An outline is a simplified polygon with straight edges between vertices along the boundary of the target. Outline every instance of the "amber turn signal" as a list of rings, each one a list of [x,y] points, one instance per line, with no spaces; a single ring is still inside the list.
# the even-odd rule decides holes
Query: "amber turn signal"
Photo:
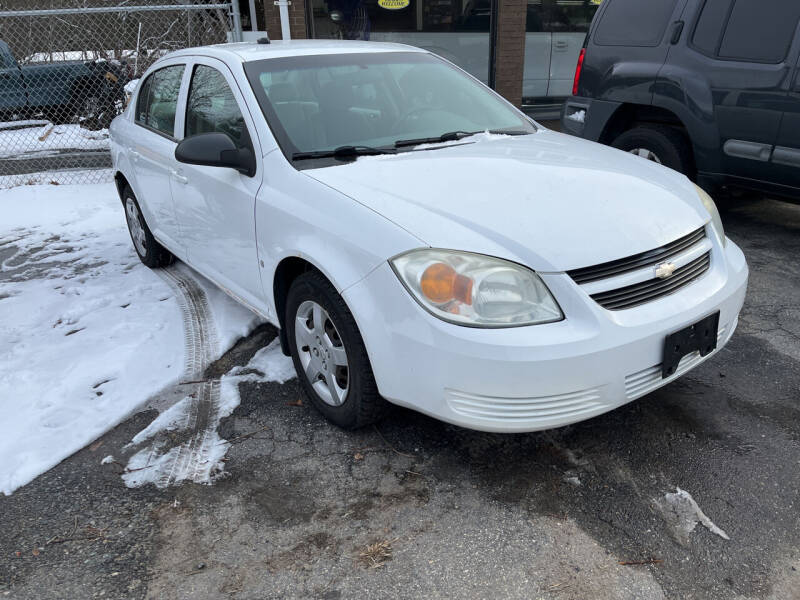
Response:
[[[420,283],[421,291],[428,300],[437,304],[443,304],[453,300],[457,300],[469,306],[472,302],[472,291],[473,283],[472,279],[457,273],[450,265],[440,262],[428,266],[423,273]]]

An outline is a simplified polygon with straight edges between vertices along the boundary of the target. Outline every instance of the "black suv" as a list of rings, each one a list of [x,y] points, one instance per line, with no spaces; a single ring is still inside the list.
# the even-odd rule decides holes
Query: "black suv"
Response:
[[[573,93],[562,109],[563,131],[632,152],[687,174],[706,189],[729,185],[800,198],[800,0],[604,0],[593,20],[576,69]]]

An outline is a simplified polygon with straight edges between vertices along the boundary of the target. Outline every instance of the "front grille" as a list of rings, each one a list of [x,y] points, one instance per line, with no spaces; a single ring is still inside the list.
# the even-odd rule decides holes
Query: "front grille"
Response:
[[[578,284],[582,284],[618,275],[652,265],[656,265],[666,261],[694,245],[705,237],[705,229],[701,227],[687,235],[664,246],[645,252],[624,258],[588,267],[567,271],[568,275]]]
[[[608,310],[619,310],[631,308],[649,302],[677,291],[701,276],[710,268],[710,250],[698,258],[675,270],[672,276],[667,279],[654,279],[604,292],[597,293],[591,296],[595,301]]]

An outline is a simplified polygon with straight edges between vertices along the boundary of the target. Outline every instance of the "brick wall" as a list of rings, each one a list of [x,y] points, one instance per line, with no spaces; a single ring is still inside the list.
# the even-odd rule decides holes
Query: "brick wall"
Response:
[[[301,39],[307,37],[306,29],[305,6],[305,0],[292,0],[289,9],[290,32],[293,39]],[[282,39],[280,21],[279,7],[274,5],[274,0],[264,0],[264,15],[266,23],[266,29],[270,39],[278,40]]]
[[[525,33],[527,10],[527,0],[499,0],[498,12],[497,43],[495,54],[495,90],[517,106],[521,106],[525,45]]]

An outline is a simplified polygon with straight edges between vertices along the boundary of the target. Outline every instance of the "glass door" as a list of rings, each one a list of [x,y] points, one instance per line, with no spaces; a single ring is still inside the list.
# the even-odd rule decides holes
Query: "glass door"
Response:
[[[313,38],[364,40],[400,43],[420,47],[435,53],[459,66],[483,82],[488,83],[490,35],[491,0],[313,0],[312,6],[313,24]]]

